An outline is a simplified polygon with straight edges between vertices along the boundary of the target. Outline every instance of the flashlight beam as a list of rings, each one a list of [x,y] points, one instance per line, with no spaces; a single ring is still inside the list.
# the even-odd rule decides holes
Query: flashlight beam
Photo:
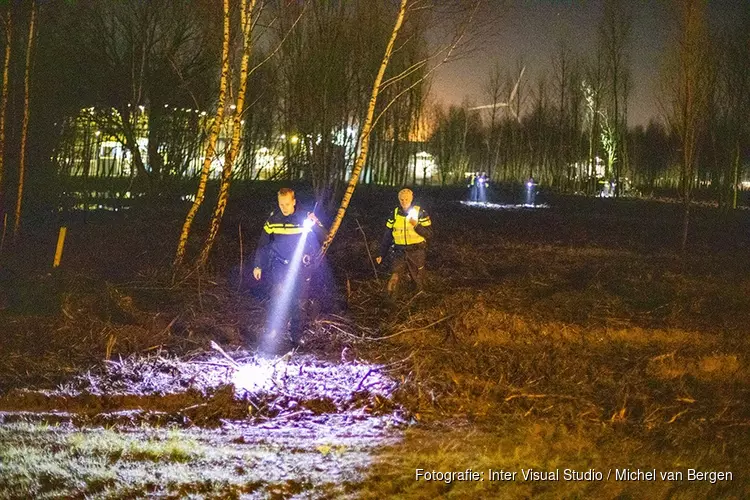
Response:
[[[301,235],[293,256],[289,262],[288,267],[285,272],[281,294],[275,298],[275,302],[272,307],[267,326],[268,330],[270,334],[279,333],[286,326],[285,323],[290,312],[290,308],[295,306],[292,303],[292,295],[296,292],[295,287],[295,283],[299,277],[306,240],[310,231],[305,231]],[[275,346],[266,346],[262,350],[275,349]]]

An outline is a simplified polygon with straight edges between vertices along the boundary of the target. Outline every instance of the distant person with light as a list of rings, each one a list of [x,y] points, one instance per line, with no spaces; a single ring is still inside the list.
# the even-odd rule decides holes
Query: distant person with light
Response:
[[[399,281],[408,275],[416,287],[417,291],[423,291],[425,284],[425,269],[427,242],[433,235],[431,218],[424,209],[417,205],[413,205],[413,193],[410,189],[406,188],[398,192],[399,206],[394,208],[392,215],[388,218],[381,242],[379,254],[376,258],[376,263],[381,264],[391,248],[393,248],[393,258],[391,274],[387,287],[389,295],[395,295]]]
[[[469,201],[475,202],[478,201],[478,189],[479,173],[474,171],[471,175],[469,187],[470,188],[469,197]]]
[[[535,206],[536,194],[536,181],[531,176],[526,183],[526,187],[525,204],[531,206]]]
[[[290,307],[277,311],[281,317],[278,321],[280,329],[286,327],[286,317],[290,316],[290,334],[292,342],[296,345],[300,340],[307,322],[309,288],[312,274],[312,262],[327,232],[313,212],[297,209],[295,193],[291,188],[281,188],[277,194],[278,210],[272,211],[265,223],[256,248],[253,275],[256,280],[269,280],[272,288],[272,300],[276,303],[288,303]]]
[[[487,187],[489,183],[489,179],[486,173],[487,172],[481,172],[480,176],[479,177],[479,182],[480,186]]]

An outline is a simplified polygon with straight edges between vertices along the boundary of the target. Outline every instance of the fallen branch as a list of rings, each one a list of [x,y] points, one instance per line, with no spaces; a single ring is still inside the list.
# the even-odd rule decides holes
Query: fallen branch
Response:
[[[425,326],[417,328],[411,328],[405,329],[390,335],[381,337],[361,337],[362,339],[367,340],[383,340],[392,338],[401,335],[405,333],[410,333],[419,331],[427,329],[432,327],[444,321],[453,317],[455,315],[448,315]]]
[[[215,350],[220,353],[223,357],[229,361],[235,369],[240,369],[240,365],[223,350],[216,342],[212,340],[210,343],[211,348]]]
[[[361,389],[362,385],[364,382],[374,370],[375,369],[370,369],[360,381],[357,386],[355,390],[355,392],[359,391]]]

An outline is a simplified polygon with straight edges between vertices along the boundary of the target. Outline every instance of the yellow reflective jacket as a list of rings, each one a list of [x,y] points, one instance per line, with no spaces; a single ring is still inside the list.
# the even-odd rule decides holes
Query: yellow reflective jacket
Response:
[[[412,245],[424,245],[428,239],[432,236],[432,224],[431,219],[427,212],[419,206],[415,205],[410,210],[414,210],[417,215],[417,226],[412,226],[408,220],[408,212],[404,212],[400,207],[396,207],[392,215],[386,222],[386,230],[381,241],[381,256],[386,254],[391,244],[395,244],[398,247],[406,247]]]

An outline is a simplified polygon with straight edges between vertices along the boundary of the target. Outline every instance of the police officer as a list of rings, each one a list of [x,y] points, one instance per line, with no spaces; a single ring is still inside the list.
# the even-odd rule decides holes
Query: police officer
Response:
[[[478,198],[477,190],[478,172],[473,172],[470,177],[470,181],[468,186],[469,188],[469,201],[475,202]]]
[[[480,186],[484,187],[488,187],[489,181],[489,179],[486,173],[487,172],[481,172],[480,176],[479,177],[479,182]]]
[[[394,249],[394,258],[392,266],[392,274],[387,286],[389,294],[394,294],[399,280],[407,274],[412,279],[418,291],[423,291],[425,283],[425,268],[427,241],[432,237],[432,225],[430,217],[424,209],[416,205],[412,205],[413,199],[413,193],[410,189],[406,188],[398,192],[399,206],[395,208],[386,223],[386,227],[381,241],[380,252],[375,261],[380,264],[392,245]]]
[[[298,345],[306,323],[309,289],[312,272],[312,261],[327,232],[314,213],[296,209],[295,192],[289,188],[283,188],[278,191],[278,210],[274,210],[267,219],[257,245],[254,261],[253,277],[257,280],[268,279],[272,286],[272,297],[274,301],[280,301],[286,298],[283,294],[289,294],[289,311],[282,311],[280,321],[281,328],[286,327],[287,319],[290,315],[290,334],[293,344]],[[299,244],[305,245],[297,252]],[[302,262],[292,262],[296,258]]]

